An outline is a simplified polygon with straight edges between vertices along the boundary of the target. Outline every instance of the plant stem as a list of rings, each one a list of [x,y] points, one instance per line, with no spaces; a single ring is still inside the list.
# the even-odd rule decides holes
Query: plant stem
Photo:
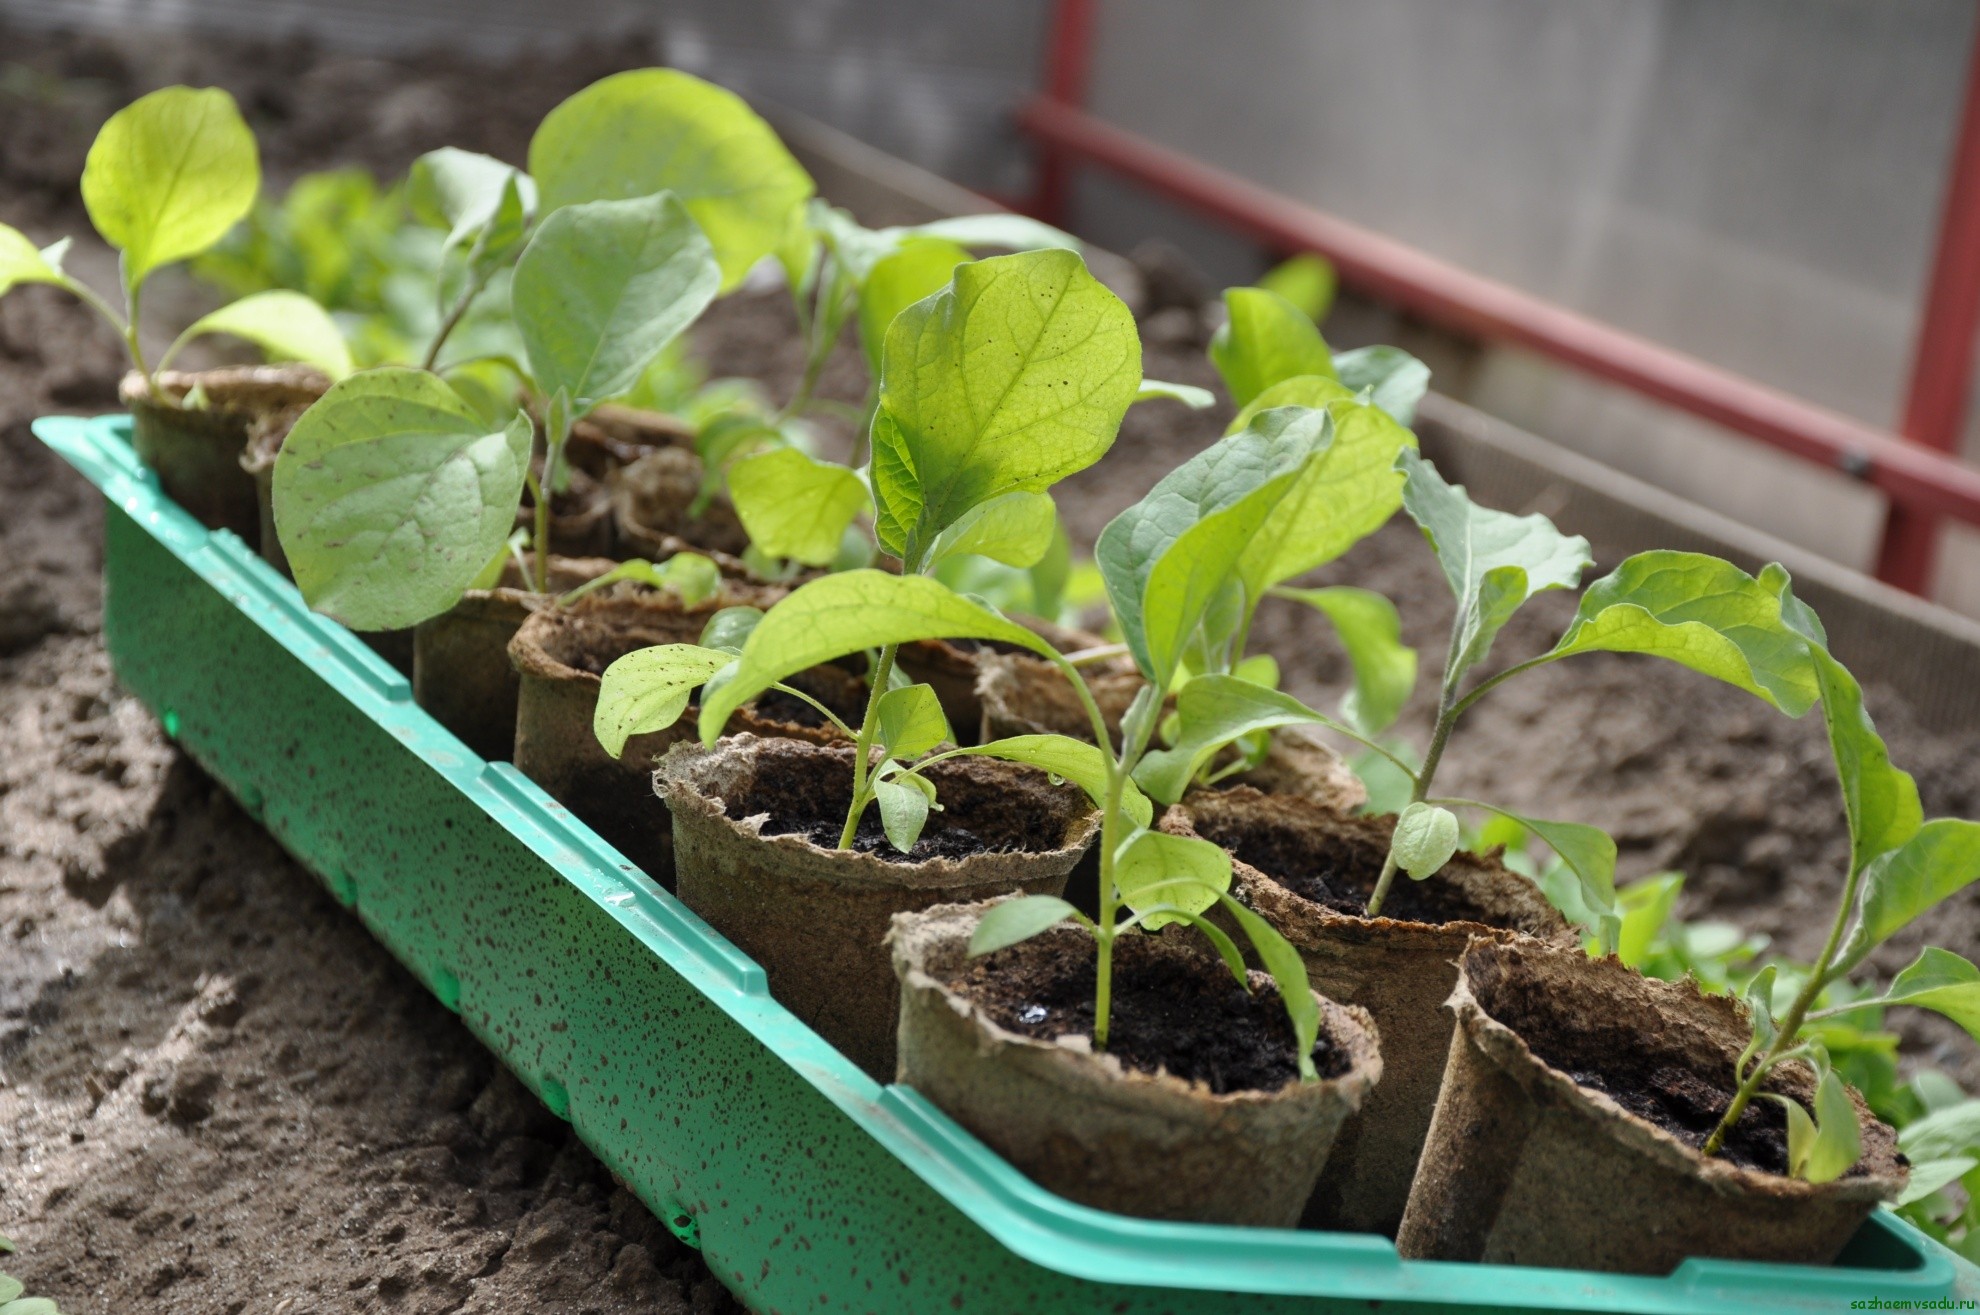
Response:
[[[482,284],[478,282],[471,282],[454,304],[439,327],[421,362],[421,368],[429,372],[434,372],[440,354],[447,340],[463,319],[471,303],[481,290]]]
[[[1440,704],[1440,710],[1431,741],[1420,769],[1415,773],[1411,804],[1422,802],[1427,796],[1443,752],[1461,709],[1451,703],[1448,689]],[[1392,845],[1374,891],[1367,905],[1365,917],[1378,917],[1399,867]]]
[[[549,589],[548,563],[549,507],[543,491],[543,482],[532,472],[525,475],[525,483],[531,494],[534,513],[534,542],[532,546],[532,558],[534,566],[534,583],[525,572],[524,584],[535,592],[547,593]]]
[[[173,405],[160,393],[154,372],[145,359],[139,336],[139,327],[142,280],[125,278],[125,289],[128,315],[123,327],[126,345],[136,369],[144,377],[148,394],[154,405]]]
[[[869,699],[861,726],[855,741],[853,795],[838,846],[841,850],[852,848],[858,824],[868,801],[868,758],[878,727],[878,707],[887,690],[898,652],[898,645],[890,644],[883,648],[870,676]]]

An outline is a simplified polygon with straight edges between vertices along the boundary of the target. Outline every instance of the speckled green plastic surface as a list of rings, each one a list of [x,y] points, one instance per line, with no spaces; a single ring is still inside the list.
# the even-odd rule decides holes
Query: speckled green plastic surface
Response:
[[[118,675],[175,737],[682,1236],[702,1247],[714,1272],[753,1309],[766,1312],[1118,1312],[1122,1313],[1524,1310],[1667,1313],[1847,1310],[1872,1298],[1921,1302],[1980,1297],[1980,1274],[1886,1212],[1873,1217],[1835,1268],[1690,1261],[1666,1278],[1401,1261],[1386,1240],[1369,1236],[1152,1223],[1092,1211],[1040,1190],[907,1088],[876,1085],[768,996],[761,970],[508,766],[481,760],[412,704],[407,682],[341,627],[307,612],[294,590],[229,533],[209,533],[163,496],[130,451],[124,419],[44,418],[35,431],[107,497],[105,635]]]

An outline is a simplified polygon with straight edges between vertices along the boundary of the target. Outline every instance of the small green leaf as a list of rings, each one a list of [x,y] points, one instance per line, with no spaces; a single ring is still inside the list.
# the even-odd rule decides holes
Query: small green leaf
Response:
[[[278,533],[299,589],[312,607],[358,630],[405,628],[450,608],[508,539],[519,504],[532,441],[532,425],[520,412],[505,430],[494,430],[438,377],[422,371],[390,367],[354,375],[336,384],[298,419],[277,457],[273,479],[273,510]]]
[[[763,553],[813,566],[827,566],[838,556],[845,527],[871,506],[866,486],[855,471],[836,463],[816,459],[790,446],[746,457],[730,468],[728,483],[730,498],[751,540]]]
[[[1101,533],[1095,551],[1118,622],[1141,670],[1160,691],[1169,688],[1184,650],[1216,598],[1230,586],[1235,569],[1262,525],[1301,474],[1316,445],[1326,440],[1329,421],[1324,412],[1287,408],[1260,414],[1249,428],[1209,447],[1165,476],[1144,498],[1115,517]]]
[[[1794,1113],[1800,1106],[1790,1102],[1790,1159],[1798,1161],[1797,1175],[1812,1183],[1825,1183],[1840,1177],[1856,1164],[1862,1153],[1860,1131],[1855,1110],[1842,1079],[1831,1069],[1824,1069],[1818,1084],[1815,1099],[1814,1138],[1805,1144],[1802,1155],[1795,1154]]]
[[[168,87],[145,96],[110,117],[89,149],[81,180],[81,193],[93,224],[107,242],[124,253],[125,279],[133,284],[158,267],[195,255],[212,246],[251,210],[261,181],[256,142],[231,96],[223,90]]]
[[[910,537],[924,547],[971,508],[1007,492],[1037,492],[1091,464],[1108,450],[1140,381],[1140,346],[1132,314],[1070,251],[1047,249],[959,265],[950,287],[901,311],[886,334],[873,439],[873,485],[886,547],[896,552]]]
[[[763,610],[752,606],[733,606],[720,609],[711,617],[705,626],[699,640],[701,646],[739,655],[748,638],[764,615]]]
[[[736,94],[677,70],[649,68],[612,75],[571,96],[545,117],[529,144],[528,169],[539,183],[545,212],[576,203],[646,197],[667,190],[680,199],[712,245],[720,266],[722,290],[733,288],[757,261],[785,246],[793,215],[813,193],[813,182],[766,123]]]
[[[564,390],[581,408],[627,391],[659,353],[696,319],[717,293],[721,278],[708,242],[676,196],[661,194],[631,199],[568,205],[545,218],[518,260],[511,287],[513,317],[538,388],[547,397]]]
[[[1334,376],[1331,352],[1311,318],[1283,297],[1263,288],[1229,288],[1223,293],[1229,320],[1213,334],[1208,353],[1237,405],[1242,408],[1271,386],[1299,375]]]
[[[1861,913],[1841,956],[1844,963],[1853,962],[1934,906],[1980,877],[1980,823],[1957,819],[1935,819],[1922,825],[1901,847],[1878,856],[1864,871]]]
[[[1575,874],[1587,908],[1601,918],[1613,919],[1616,909],[1614,879],[1617,851],[1613,838],[1599,828],[1577,823],[1535,819],[1475,800],[1445,799],[1436,802],[1452,806],[1475,807],[1500,814],[1521,824],[1553,849]]]
[[[1425,880],[1439,872],[1457,850],[1460,837],[1458,819],[1448,810],[1421,802],[1413,802],[1399,815],[1393,835],[1392,848],[1399,866],[1414,880]]]
[[[1791,1177],[1806,1178],[1804,1171],[1818,1136],[1814,1121],[1803,1106],[1792,1098],[1772,1093],[1763,1093],[1781,1105],[1786,1115],[1789,1171]]]
[[[10,1303],[21,1296],[25,1290],[24,1285],[19,1281],[4,1273],[0,1273],[0,1306]]]
[[[1416,406],[1428,389],[1430,374],[1428,366],[1407,352],[1393,346],[1371,346],[1337,354],[1334,363],[1340,383],[1358,395],[1366,393],[1372,403],[1405,427],[1413,425]]]
[[[1811,640],[1807,648],[1822,695],[1823,713],[1846,810],[1852,842],[1852,873],[1862,872],[1877,859],[1910,842],[1919,833],[1923,814],[1914,778],[1891,763],[1886,746],[1864,708],[1861,688],[1851,674],[1818,643]],[[1901,862],[1887,859],[1888,872],[1871,887],[1883,887],[1885,898],[1899,901],[1892,908],[1907,907],[1910,911],[1871,941],[1872,946],[1942,895],[1912,908],[1909,893],[1925,889],[1926,869],[1965,857],[1959,838],[1971,823],[1947,823],[1926,843]],[[1882,919],[1869,919],[1865,924],[1873,926]]]
[[[1956,1182],[1967,1173],[1980,1165],[1980,1159],[1962,1156],[1949,1159],[1913,1163],[1904,1189],[1893,1202],[1894,1206],[1901,1208],[1931,1196]]]
[[[979,755],[1032,765],[1081,787],[1096,806],[1104,806],[1110,757],[1093,743],[1054,734],[1037,734],[1009,737],[958,750],[960,755]],[[1121,810],[1139,828],[1152,824],[1153,810],[1150,800],[1131,781],[1125,783]]]
[[[1219,897],[1224,908],[1239,924],[1251,942],[1260,962],[1275,981],[1293,1027],[1299,1066],[1303,1081],[1316,1081],[1318,1077],[1311,1055],[1321,1026],[1320,1006],[1313,994],[1304,962],[1298,950],[1263,918],[1226,893]]]
[[[1169,805],[1178,802],[1201,766],[1222,747],[1245,736],[1290,725],[1327,724],[1331,720],[1287,694],[1232,676],[1213,674],[1190,680],[1178,693],[1176,703],[1180,732],[1170,748],[1147,753],[1135,770],[1134,779],[1156,799]]]
[[[858,321],[861,343],[874,377],[880,375],[886,332],[898,315],[912,305],[940,291],[949,284],[957,266],[971,259],[968,250],[952,242],[926,238],[905,240],[897,250],[874,263],[859,286]]]
[[[838,573],[804,584],[767,611],[745,644],[736,677],[704,701],[701,716],[702,737],[711,744],[735,709],[787,675],[849,653],[926,639],[971,638],[1015,644],[1049,659],[1057,655],[1042,638],[927,577],[897,575],[870,569]]]
[[[1049,896],[1022,896],[1000,901],[985,911],[972,934],[968,947],[969,957],[985,955],[1031,938],[1064,921],[1073,920],[1090,925],[1089,920],[1065,900]]]
[[[260,346],[270,360],[302,362],[319,368],[335,382],[352,373],[351,354],[336,323],[317,302],[301,293],[279,288],[249,295],[203,316],[188,327],[159,364],[163,369],[181,345],[205,334],[225,334],[241,338]]]
[[[1249,427],[1258,415],[1264,411],[1291,406],[1326,409],[1337,403],[1357,405],[1356,394],[1333,377],[1325,375],[1302,375],[1284,380],[1263,391],[1248,404],[1239,410],[1225,430],[1226,436],[1238,433]]]
[[[1133,400],[1136,404],[1156,400],[1175,400],[1193,410],[1203,410],[1215,405],[1215,396],[1210,390],[1192,385],[1143,378]]]
[[[1276,595],[1314,607],[1330,619],[1346,650],[1354,676],[1354,688],[1342,699],[1342,717],[1365,735],[1375,736],[1393,724],[1413,690],[1417,672],[1417,653],[1400,640],[1400,617],[1391,601],[1378,594],[1347,585],[1310,589],[1276,589]]]
[[[931,803],[923,790],[895,779],[877,776],[871,784],[879,807],[884,832],[895,849],[907,854],[914,848],[927,821]]]
[[[1583,593],[1575,618],[1549,656],[1564,656],[1596,650],[1642,653],[1663,657],[1738,687],[1797,718],[1815,704],[1820,693],[1805,639],[1782,618],[1783,599],[1790,598],[1788,573],[1776,563],[1768,565],[1757,578],[1716,557],[1690,552],[1654,551],[1634,555]]]
[[[610,756],[618,758],[630,736],[663,730],[675,724],[686,709],[695,690],[706,684],[716,673],[737,660],[730,652],[688,644],[671,644],[638,650],[614,661],[604,672],[594,715],[594,734]]]
[[[1123,842],[1114,859],[1113,876],[1121,898],[1138,913],[1160,905],[1173,905],[1190,913],[1201,913],[1216,904],[1219,892],[1228,890],[1232,872],[1230,855],[1220,847],[1201,838],[1178,836],[1143,828],[1138,829]],[[1144,924],[1151,930],[1184,920],[1176,914],[1159,914],[1148,917]]]
[[[979,555],[1020,569],[1036,565],[1051,548],[1059,529],[1056,506],[1048,493],[1012,492],[991,499],[969,509],[938,536],[924,561],[931,565],[951,556],[963,554]]]
[[[1953,1105],[1938,1109],[1905,1126],[1899,1133],[1899,1148],[1915,1163],[1966,1155],[1980,1155],[1980,1099],[1967,1099]]]
[[[409,208],[420,221],[448,230],[447,249],[473,245],[490,224],[514,231],[483,245],[492,260],[515,248],[527,219],[538,207],[535,181],[509,164],[489,156],[446,146],[418,157],[407,175],[406,192]],[[514,192],[514,217],[497,222]]]
[[[15,286],[30,283],[65,285],[67,280],[58,265],[38,250],[26,236],[13,228],[0,223],[0,295]]]
[[[1762,1055],[1773,1046],[1778,1036],[1778,1025],[1774,1016],[1772,1003],[1777,975],[1776,965],[1769,964],[1759,972],[1747,986],[1743,994],[1752,1032],[1752,1044],[1744,1058],[1749,1059]],[[1740,1077],[1744,1080],[1746,1064],[1742,1063]]]
[[[51,1298],[25,1298],[9,1302],[0,1308],[0,1315],[60,1315],[57,1305]]]
[[[668,559],[663,570],[664,587],[673,588],[686,606],[693,607],[715,596],[723,586],[720,569],[712,559],[699,553],[681,552]]]
[[[881,230],[885,234],[948,240],[968,248],[1000,248],[1011,252],[1055,248],[1078,252],[1083,248],[1078,238],[1059,229],[1022,215],[1008,212],[989,212],[938,219],[898,230]]]
[[[1621,961],[1627,966],[1640,969],[1650,954],[1656,938],[1668,922],[1684,882],[1682,873],[1661,873],[1632,883],[1618,892],[1621,923],[1616,952]]]
[[[906,760],[915,758],[951,738],[950,729],[934,690],[926,684],[915,684],[883,693],[878,706],[879,736],[890,757]]]
[[[1980,969],[1957,954],[1934,947],[1926,947],[1915,961],[1897,975],[1884,997],[1891,1003],[1912,1005],[1933,1010],[1949,1018],[1980,1040]]]
[[[1332,262],[1314,253],[1299,253],[1280,263],[1257,280],[1256,286],[1279,295],[1316,323],[1322,322],[1333,305],[1338,285],[1338,277]]]

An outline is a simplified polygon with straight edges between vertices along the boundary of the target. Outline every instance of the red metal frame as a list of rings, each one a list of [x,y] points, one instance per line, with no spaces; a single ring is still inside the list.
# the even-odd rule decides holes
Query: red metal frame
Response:
[[[1980,526],[1980,471],[1949,458],[1965,423],[1976,331],[1980,329],[1980,38],[1976,38],[1975,60],[1902,430],[1912,442],[1451,264],[1100,120],[1082,109],[1096,25],[1094,0],[1061,0],[1055,9],[1046,92],[1021,107],[1017,122],[1041,147],[1043,165],[1037,203],[1046,218],[1062,218],[1071,161],[1102,167],[1278,250],[1319,252],[1334,262],[1343,282],[1460,333],[1530,349],[1876,487],[1892,502],[1877,575],[1914,593],[1926,591],[1942,516]]]

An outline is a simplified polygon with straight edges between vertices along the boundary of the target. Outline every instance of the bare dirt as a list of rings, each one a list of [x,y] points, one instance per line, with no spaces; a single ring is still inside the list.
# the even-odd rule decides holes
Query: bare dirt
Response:
[[[28,435],[34,415],[115,407],[116,341],[60,293],[30,287],[0,299],[0,1228],[24,1247],[8,1268],[79,1315],[137,1312],[513,1312],[568,1315],[734,1310],[692,1252],[685,1251],[270,839],[167,743],[147,713],[115,688],[100,638],[100,514],[93,493]],[[1735,918],[1792,953],[1812,953],[1847,847],[1818,723],[1787,721],[1736,691],[1647,660],[1593,656],[1547,668],[1481,702],[1445,759],[1448,789],[1613,830],[1629,877],[1673,866],[1691,873],[1682,911]],[[624,47],[492,70],[441,58],[402,63],[320,56],[306,48],[145,40],[129,46],[0,32],[0,216],[42,240],[86,231],[74,189],[88,141],[104,115],[142,91],[173,81],[229,86],[255,121],[273,187],[302,170],[356,162],[393,177],[420,151],[448,143],[520,160],[531,127],[554,102],[597,76],[646,59]],[[1060,490],[1073,535],[1088,545],[1107,519],[1221,430],[1230,408],[1195,414],[1169,402],[1135,408],[1113,455]],[[1397,522],[1322,575],[1387,592],[1404,610],[1406,639],[1437,655],[1451,606],[1420,536]],[[729,298],[698,332],[698,351],[720,372],[755,376],[782,397],[801,365],[787,305],[780,293]],[[1980,814],[1980,759],[1973,736],[1935,734],[1867,673],[1871,708],[1935,813]],[[1292,691],[1325,703],[1343,690],[1346,664],[1320,618],[1285,604],[1260,616],[1258,643],[1281,658]],[[1211,386],[1201,317],[1174,305],[1143,320],[1150,376]],[[1565,598],[1532,604],[1499,641],[1503,661],[1540,650],[1568,619]],[[1980,1080],[1971,1047],[1950,1028],[1904,1019],[1915,1054]],[[1980,891],[1967,891],[1931,919],[1935,943],[1980,952]],[[835,357],[821,394],[854,402],[864,386],[856,351]],[[1422,742],[1430,696],[1421,690],[1401,729]],[[85,277],[107,274],[107,253],[78,250]]]

